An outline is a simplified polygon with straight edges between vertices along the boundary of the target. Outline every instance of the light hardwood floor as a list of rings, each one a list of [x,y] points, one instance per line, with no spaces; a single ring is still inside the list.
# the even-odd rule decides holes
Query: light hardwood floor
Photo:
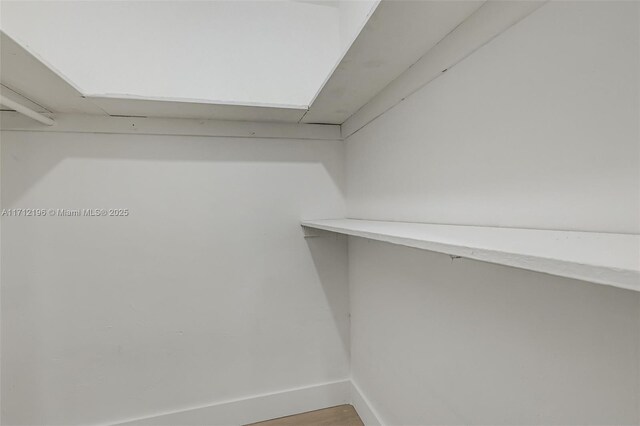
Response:
[[[339,406],[313,411],[285,417],[255,423],[246,426],[364,426],[353,406],[349,405],[341,405]]]

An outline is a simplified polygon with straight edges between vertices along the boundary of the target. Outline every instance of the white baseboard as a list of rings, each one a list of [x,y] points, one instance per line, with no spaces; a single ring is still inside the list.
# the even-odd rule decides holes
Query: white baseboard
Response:
[[[367,426],[385,426],[379,415],[372,406],[355,381],[351,380],[351,402],[362,421]]]
[[[252,397],[222,402],[211,405],[174,412],[118,423],[120,425],[190,426],[203,425],[241,425],[339,405],[351,403],[352,393],[352,385],[350,379],[336,382],[326,383],[307,387],[291,389],[279,392],[257,395]]]

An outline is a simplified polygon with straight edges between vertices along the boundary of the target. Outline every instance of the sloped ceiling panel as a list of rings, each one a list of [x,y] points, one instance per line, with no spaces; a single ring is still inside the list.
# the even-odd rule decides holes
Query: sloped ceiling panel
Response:
[[[0,31],[0,77],[2,85],[52,112],[95,114],[106,114],[102,110],[84,98],[78,89],[34,55],[11,38],[5,33]]]
[[[176,118],[192,118],[243,121],[273,121],[297,123],[306,112],[306,108],[279,106],[245,105],[200,102],[187,100],[155,99],[138,98],[119,96],[108,97],[104,96],[90,96],[90,100],[110,115],[119,116],[159,117]]]
[[[482,1],[382,1],[322,88],[302,121],[308,123],[341,124],[388,84],[402,73],[482,5]]]

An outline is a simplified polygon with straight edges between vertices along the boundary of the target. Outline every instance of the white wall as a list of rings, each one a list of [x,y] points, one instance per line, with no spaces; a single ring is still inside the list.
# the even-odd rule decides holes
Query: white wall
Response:
[[[639,2],[551,2],[533,13],[348,139],[348,208],[350,217],[410,221],[617,232],[640,232],[640,101]]]
[[[142,1],[117,2],[99,1],[3,1],[1,5],[1,26],[3,30],[38,54],[78,86],[86,94],[126,94],[150,97],[183,98],[232,102],[308,105],[342,53],[339,8],[303,2],[285,1]]]
[[[453,259],[445,255],[355,238],[349,238],[349,262],[351,298],[352,377],[386,425],[499,425],[535,424],[540,425],[639,424],[640,293],[469,260]]]
[[[347,195],[349,216],[357,218],[615,232],[640,232],[639,37],[639,4],[635,2],[556,2],[547,4],[347,139]],[[387,424],[640,424],[640,297],[637,293],[529,272],[357,239],[349,239],[349,267],[353,379]]]
[[[2,424],[85,424],[108,423],[348,378],[349,348],[346,242],[329,239],[304,240],[299,218],[343,216],[343,143],[330,141],[17,132],[2,132],[2,208],[129,208],[129,217],[2,217]]]

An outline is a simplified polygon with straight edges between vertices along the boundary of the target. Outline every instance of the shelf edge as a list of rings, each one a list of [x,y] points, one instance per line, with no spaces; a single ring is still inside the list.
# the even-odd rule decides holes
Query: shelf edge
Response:
[[[319,224],[313,221],[301,221],[302,227],[317,229],[399,245],[474,260],[506,266],[568,278],[640,292],[640,271],[587,264],[558,259],[548,258],[476,247],[472,247],[377,233],[339,227],[323,224]]]

